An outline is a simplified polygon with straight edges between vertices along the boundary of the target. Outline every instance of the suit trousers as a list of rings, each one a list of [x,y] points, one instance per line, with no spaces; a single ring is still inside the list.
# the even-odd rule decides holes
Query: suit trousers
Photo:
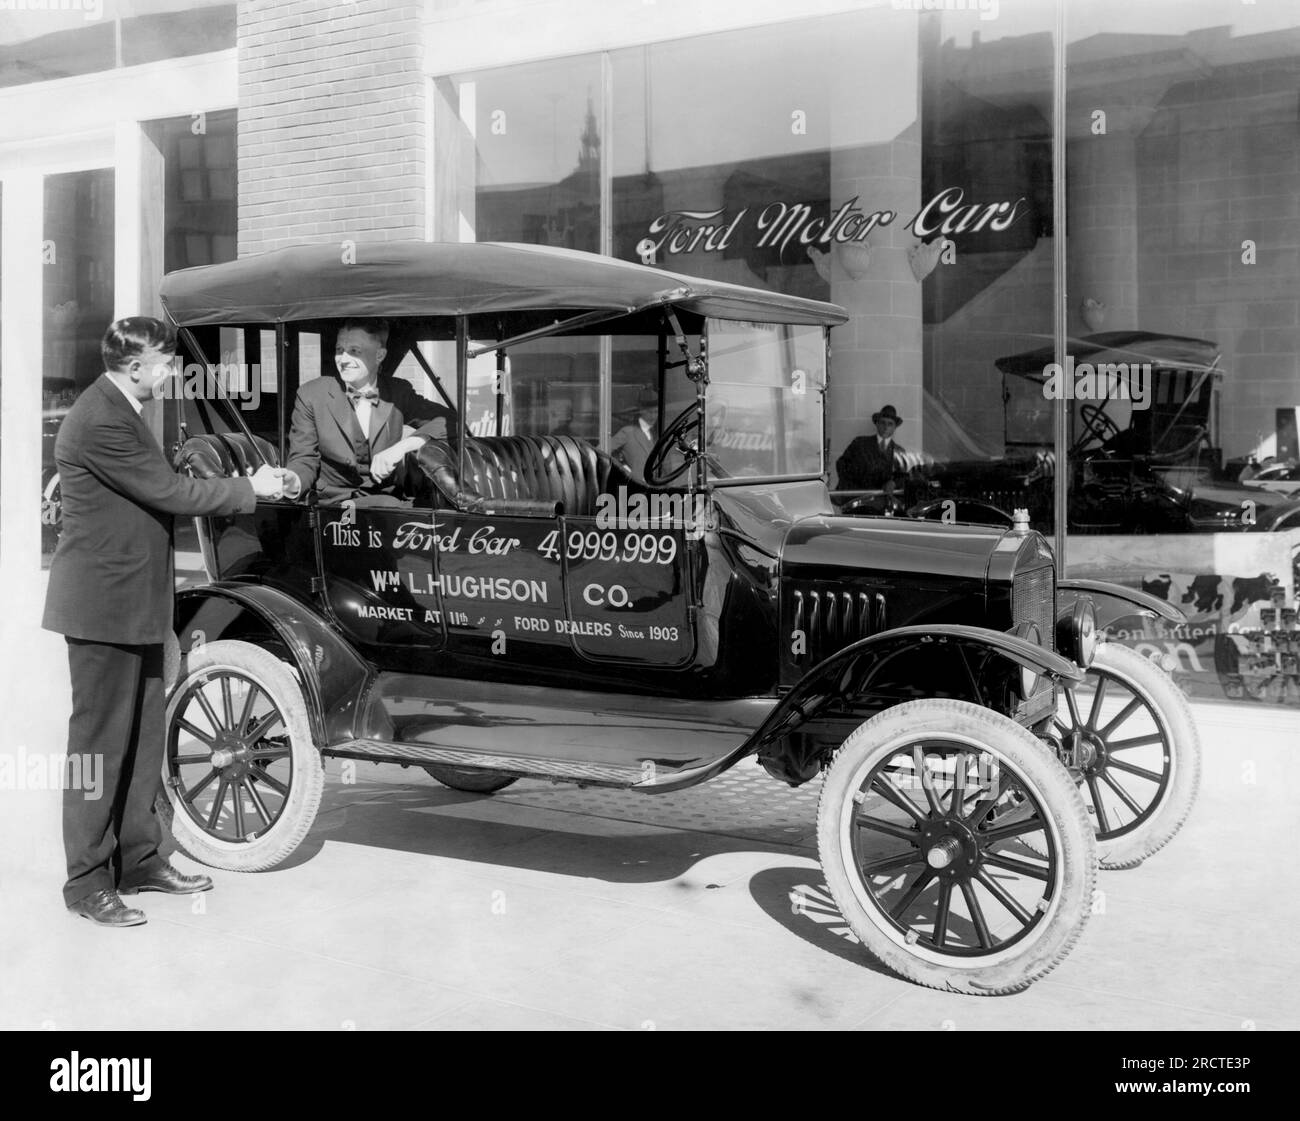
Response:
[[[164,862],[159,850],[163,833],[153,805],[161,786],[164,730],[163,644],[136,645],[101,643],[67,637],[73,704],[69,727],[68,755],[100,755],[103,780],[100,798],[86,799],[85,791],[66,788],[63,793],[63,829],[68,876],[63,892],[68,906],[100,889],[114,889],[121,880],[144,878]]]

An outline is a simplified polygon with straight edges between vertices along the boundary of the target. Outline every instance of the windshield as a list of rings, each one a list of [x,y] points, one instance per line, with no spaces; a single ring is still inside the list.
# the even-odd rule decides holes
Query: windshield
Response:
[[[717,475],[744,478],[820,475],[823,471],[823,397],[826,386],[826,346],[822,327],[748,323],[710,319],[707,323],[709,374],[706,426],[707,449],[713,463],[722,469]]]

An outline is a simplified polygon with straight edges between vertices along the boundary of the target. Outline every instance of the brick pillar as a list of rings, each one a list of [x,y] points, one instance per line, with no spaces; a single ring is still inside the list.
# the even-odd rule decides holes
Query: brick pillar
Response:
[[[907,249],[918,241],[905,227],[921,206],[921,167],[918,22],[912,10],[881,11],[879,35],[861,46],[862,67],[853,72],[837,74],[832,103],[844,109],[833,120],[831,158],[831,211],[855,196],[863,211],[891,210],[896,216],[890,225],[876,227],[864,240],[871,253],[865,271],[855,277],[846,271],[836,249],[831,266],[831,299],[851,314],[850,322],[832,330],[832,379],[827,402],[830,485],[838,483],[833,463],[855,436],[876,434],[871,415],[891,403],[905,420],[898,433],[898,444],[912,452],[923,448],[922,403],[922,294],[907,259]]]
[[[239,175],[239,254],[245,256],[293,244],[324,241],[419,239],[425,236],[426,149],[426,100],[422,66],[421,3],[389,0],[240,0],[238,7],[239,93],[238,157]]]

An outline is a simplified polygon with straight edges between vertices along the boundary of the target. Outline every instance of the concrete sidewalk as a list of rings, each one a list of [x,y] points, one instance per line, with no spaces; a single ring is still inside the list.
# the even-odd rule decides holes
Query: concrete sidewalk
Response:
[[[1104,903],[1069,958],[1025,993],[1003,998],[963,998],[920,988],[878,971],[849,933],[824,887],[812,838],[819,782],[793,792],[750,765],[692,791],[658,797],[521,782],[489,799],[450,792],[416,769],[358,764],[351,784],[331,760],[325,800],[313,833],[285,866],[260,874],[215,873],[216,890],[198,899],[143,896],[149,925],[124,931],[102,930],[65,912],[58,891],[63,878],[58,791],[0,790],[0,1028],[151,1029],[618,1028],[1114,1029],[1297,1028],[1300,873],[1293,855],[1300,818],[1291,780],[1300,756],[1300,715],[1286,710],[1197,705],[1206,752],[1201,796],[1189,824],[1171,845],[1135,871],[1101,873]],[[5,751],[62,751],[69,699],[62,640],[26,627],[3,641]]]

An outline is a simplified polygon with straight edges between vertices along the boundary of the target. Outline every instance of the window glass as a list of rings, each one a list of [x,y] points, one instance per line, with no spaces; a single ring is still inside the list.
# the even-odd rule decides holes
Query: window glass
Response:
[[[1131,619],[1112,636],[1165,661],[1191,695],[1271,702],[1300,700],[1295,661],[1285,630],[1293,618],[1300,506],[1285,488],[1268,485],[1267,468],[1297,463],[1296,416],[1300,409],[1300,215],[1296,211],[1300,140],[1296,125],[1298,12],[1288,5],[1227,5],[1199,0],[1134,5],[1100,0],[1068,11],[1067,170],[1069,363],[1060,381],[1071,415],[1068,571],[1120,581],[1168,600],[1188,615],[1188,622],[1174,627]]]
[[[114,174],[110,168],[45,176],[44,187],[42,369],[42,542],[44,561],[47,565],[57,541],[62,505],[53,448],[64,417],[79,394],[103,372],[100,344],[114,310]]]

